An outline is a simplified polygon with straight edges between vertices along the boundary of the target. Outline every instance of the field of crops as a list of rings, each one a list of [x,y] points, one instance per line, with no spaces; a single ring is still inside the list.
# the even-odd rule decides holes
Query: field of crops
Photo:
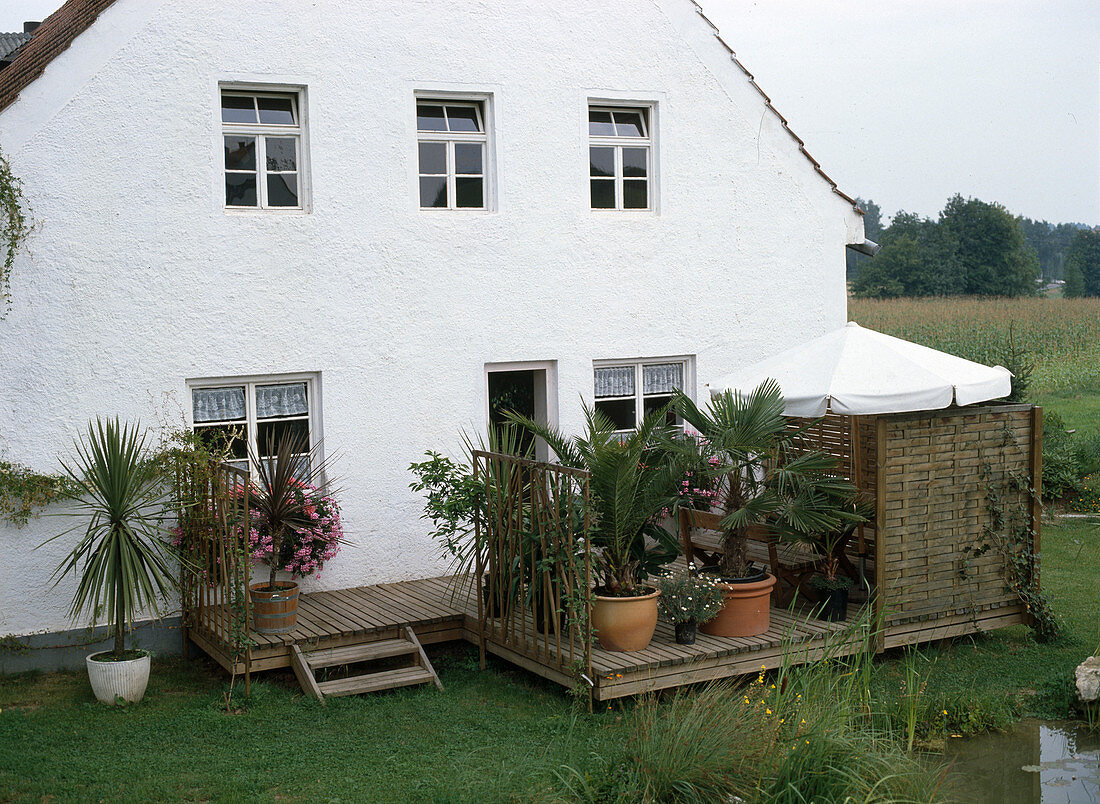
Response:
[[[1030,352],[1036,367],[1031,380],[1032,393],[1058,395],[1100,392],[1100,299],[1067,299],[1043,297],[1023,299],[981,299],[963,298],[882,300],[849,299],[849,318],[864,326],[990,365],[1001,364],[1010,333],[1017,346]]]

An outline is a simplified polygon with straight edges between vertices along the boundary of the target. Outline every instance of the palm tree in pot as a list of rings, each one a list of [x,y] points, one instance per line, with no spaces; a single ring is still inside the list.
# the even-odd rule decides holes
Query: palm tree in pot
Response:
[[[686,423],[697,430],[700,438],[679,441],[695,472],[711,476],[721,484],[719,501],[722,517],[722,550],[717,571],[727,586],[727,608],[704,628],[708,633],[730,636],[750,636],[767,630],[771,621],[768,600],[776,580],[770,573],[754,570],[748,558],[749,536],[754,530],[778,539],[834,531],[852,516],[850,501],[856,492],[853,486],[837,476],[838,460],[823,452],[799,448],[783,414],[784,404],[780,388],[774,380],[767,380],[748,394],[726,391],[712,398],[704,411],[683,393],[677,393],[672,403]]]
[[[125,632],[131,631],[138,616],[146,612],[160,617],[167,596],[178,587],[179,554],[166,539],[165,519],[170,509],[164,477],[155,458],[146,450],[146,435],[138,425],[122,424],[117,417],[106,421],[97,418],[89,424],[87,435],[76,440],[74,461],[61,463],[67,481],[65,497],[78,514],[83,514],[87,521],[49,539],[44,544],[82,530],[77,544],[54,573],[56,583],[71,573],[79,578],[70,611],[74,621],[85,614],[93,627],[105,618],[113,636],[113,650],[88,655],[86,663],[95,697],[111,705],[119,698],[135,703],[143,697],[149,676],[150,658],[146,651],[126,648]]]
[[[591,542],[603,584],[596,587],[592,618],[602,647],[609,650],[640,650],[650,643],[656,624],[658,591],[645,580],[678,554],[678,543],[657,521],[661,512],[675,507],[681,470],[670,447],[672,431],[666,424],[666,409],[656,411],[647,416],[638,429],[628,434],[617,432],[609,417],[584,405],[586,425],[583,435],[570,438],[553,428],[516,415],[509,417],[546,441],[564,465],[588,471],[594,513]]]

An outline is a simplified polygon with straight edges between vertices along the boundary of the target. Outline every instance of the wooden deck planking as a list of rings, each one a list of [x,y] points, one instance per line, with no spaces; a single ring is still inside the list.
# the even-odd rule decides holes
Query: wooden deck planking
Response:
[[[460,586],[456,593],[449,577],[433,578],[302,594],[299,603],[299,626],[286,635],[253,634],[252,669],[256,671],[291,666],[292,649],[317,650],[401,637],[404,628],[411,627],[422,643],[461,639],[478,644],[477,599]],[[600,701],[693,683],[754,673],[763,666],[772,669],[786,659],[801,662],[812,660],[827,650],[843,654],[861,649],[862,635],[849,635],[847,645],[837,641],[848,624],[820,621],[805,613],[773,608],[771,629],[757,637],[725,638],[698,633],[695,645],[676,645],[673,626],[661,621],[648,648],[634,652],[609,652],[594,643],[592,652],[593,698]],[[1012,606],[934,620],[890,625],[884,642],[889,647],[994,628],[1025,620],[1022,607]],[[505,641],[503,633],[486,638],[489,652],[557,683],[570,686],[574,681],[560,669],[559,655],[568,656],[568,640],[551,639],[548,654],[544,644],[541,659],[531,656],[537,634],[530,613],[517,626],[513,639]],[[207,632],[191,631],[191,639],[228,670],[231,666],[230,657],[219,639]],[[574,645],[574,657],[584,656],[580,645]]]

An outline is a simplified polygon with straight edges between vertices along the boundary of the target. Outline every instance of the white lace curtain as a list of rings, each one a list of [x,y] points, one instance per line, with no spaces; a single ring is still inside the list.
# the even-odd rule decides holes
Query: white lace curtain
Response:
[[[300,416],[308,414],[308,401],[306,383],[300,383],[256,386],[257,419],[281,417]]]
[[[245,388],[241,386],[193,389],[193,418],[196,423],[216,421],[231,421],[244,420],[246,416]]]
[[[643,366],[643,395],[657,395],[670,394],[675,390],[682,390],[683,384],[683,363],[669,363],[667,364],[656,364]]]

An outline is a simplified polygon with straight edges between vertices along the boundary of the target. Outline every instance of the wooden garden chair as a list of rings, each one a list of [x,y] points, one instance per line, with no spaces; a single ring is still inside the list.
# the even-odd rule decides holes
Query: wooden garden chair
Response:
[[[817,594],[808,582],[819,569],[825,558],[802,543],[782,542],[768,530],[754,525],[749,531],[748,556],[750,561],[767,566],[777,580],[772,595],[776,606],[787,607],[798,593],[811,600],[817,600]],[[723,517],[718,514],[680,507],[679,512],[679,526],[685,560],[698,566],[717,565],[721,553],[721,522]]]

